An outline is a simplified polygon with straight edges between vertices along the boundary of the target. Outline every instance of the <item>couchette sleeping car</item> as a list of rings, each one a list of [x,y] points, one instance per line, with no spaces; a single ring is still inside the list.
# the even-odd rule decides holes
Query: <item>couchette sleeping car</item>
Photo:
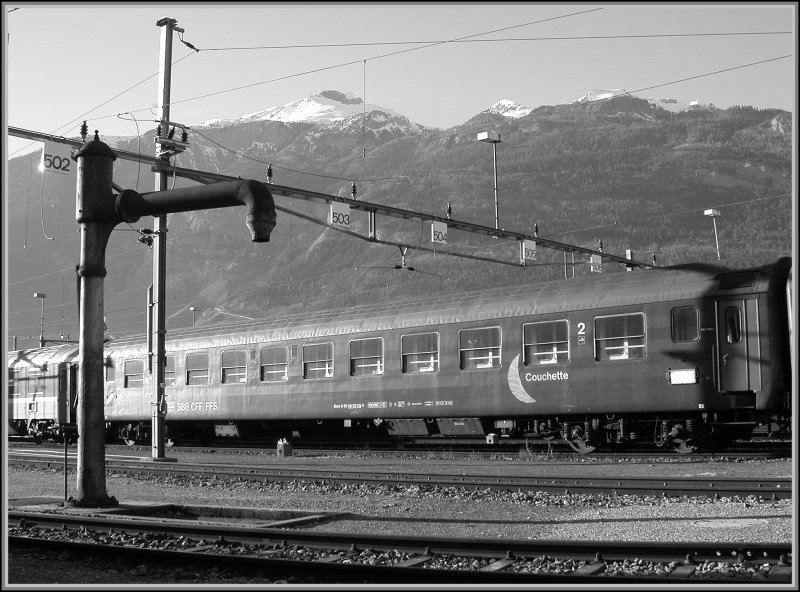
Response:
[[[166,340],[165,383],[168,439],[199,438],[204,444],[223,437],[247,438],[355,435],[397,436],[510,434],[533,438],[564,439],[578,452],[589,452],[600,446],[647,442],[685,452],[748,438],[758,423],[775,422],[786,429],[791,411],[791,258],[782,258],[769,265],[733,270],[701,264],[614,273],[430,298],[273,318],[236,325],[170,330]],[[9,417],[12,433],[59,438],[61,424],[75,423],[78,346],[73,344],[9,352]],[[150,440],[152,360],[144,337],[114,339],[105,344],[105,417],[108,439],[143,443]]]

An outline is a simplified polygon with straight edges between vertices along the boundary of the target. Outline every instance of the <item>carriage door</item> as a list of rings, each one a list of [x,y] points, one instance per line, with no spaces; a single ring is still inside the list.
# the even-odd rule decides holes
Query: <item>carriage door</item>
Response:
[[[717,332],[717,346],[718,350],[717,367],[719,379],[718,388],[719,392],[742,391],[756,391],[761,389],[759,332],[758,321],[758,299],[729,299],[716,301]]]
[[[77,423],[77,365],[73,363],[66,362],[58,364],[58,403],[62,406],[59,410],[59,423],[68,423],[72,424]]]
[[[75,424],[77,423],[78,387],[78,363],[69,363],[67,373],[67,391],[70,411],[67,418],[68,423]]]

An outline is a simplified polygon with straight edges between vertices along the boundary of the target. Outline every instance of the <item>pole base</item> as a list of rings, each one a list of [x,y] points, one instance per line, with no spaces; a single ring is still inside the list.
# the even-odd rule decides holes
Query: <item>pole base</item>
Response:
[[[75,499],[71,496],[64,504],[65,507],[85,508],[98,508],[115,507],[119,505],[118,501],[115,497],[106,495],[104,498],[98,500],[84,499]]]

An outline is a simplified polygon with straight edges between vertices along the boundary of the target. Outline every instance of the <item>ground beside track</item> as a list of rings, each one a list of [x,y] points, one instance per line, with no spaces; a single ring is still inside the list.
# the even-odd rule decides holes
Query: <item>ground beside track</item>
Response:
[[[368,531],[381,534],[454,536],[533,539],[652,541],[708,541],[791,542],[794,538],[793,500],[684,498],[666,499],[654,495],[612,499],[595,496],[516,496],[503,492],[490,495],[456,488],[436,492],[417,487],[370,487],[315,483],[266,483],[108,474],[107,478],[107,492],[123,503],[156,502],[183,505],[207,505],[307,510],[350,513],[351,517],[314,527],[324,531],[357,532]],[[175,573],[159,574],[135,573],[135,568],[95,576],[89,575],[105,567],[101,565],[70,566],[68,559],[37,557],[9,562],[9,582],[104,582],[108,583],[237,582],[224,576],[185,574],[174,580]],[[10,467],[6,481],[9,500],[47,495],[50,505],[64,499],[64,475],[60,469],[32,470]],[[774,461],[738,463],[691,463],[683,462],[663,465],[694,473],[718,471],[724,464],[727,470],[791,473],[792,461]],[[618,466],[596,465],[596,470],[635,471],[637,464],[623,463]],[[75,495],[76,476],[73,470],[68,476],[69,495]],[[222,462],[220,458],[208,459],[204,462]],[[652,464],[650,471],[660,468]],[[359,462],[351,457],[347,462]]]

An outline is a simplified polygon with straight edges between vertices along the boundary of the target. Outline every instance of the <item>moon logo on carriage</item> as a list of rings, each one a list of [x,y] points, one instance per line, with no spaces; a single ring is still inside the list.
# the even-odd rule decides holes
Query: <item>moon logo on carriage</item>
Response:
[[[517,355],[511,363],[508,370],[508,384],[513,396],[521,402],[530,404],[537,401],[527,393],[520,376],[520,370],[519,361],[520,355]]]

